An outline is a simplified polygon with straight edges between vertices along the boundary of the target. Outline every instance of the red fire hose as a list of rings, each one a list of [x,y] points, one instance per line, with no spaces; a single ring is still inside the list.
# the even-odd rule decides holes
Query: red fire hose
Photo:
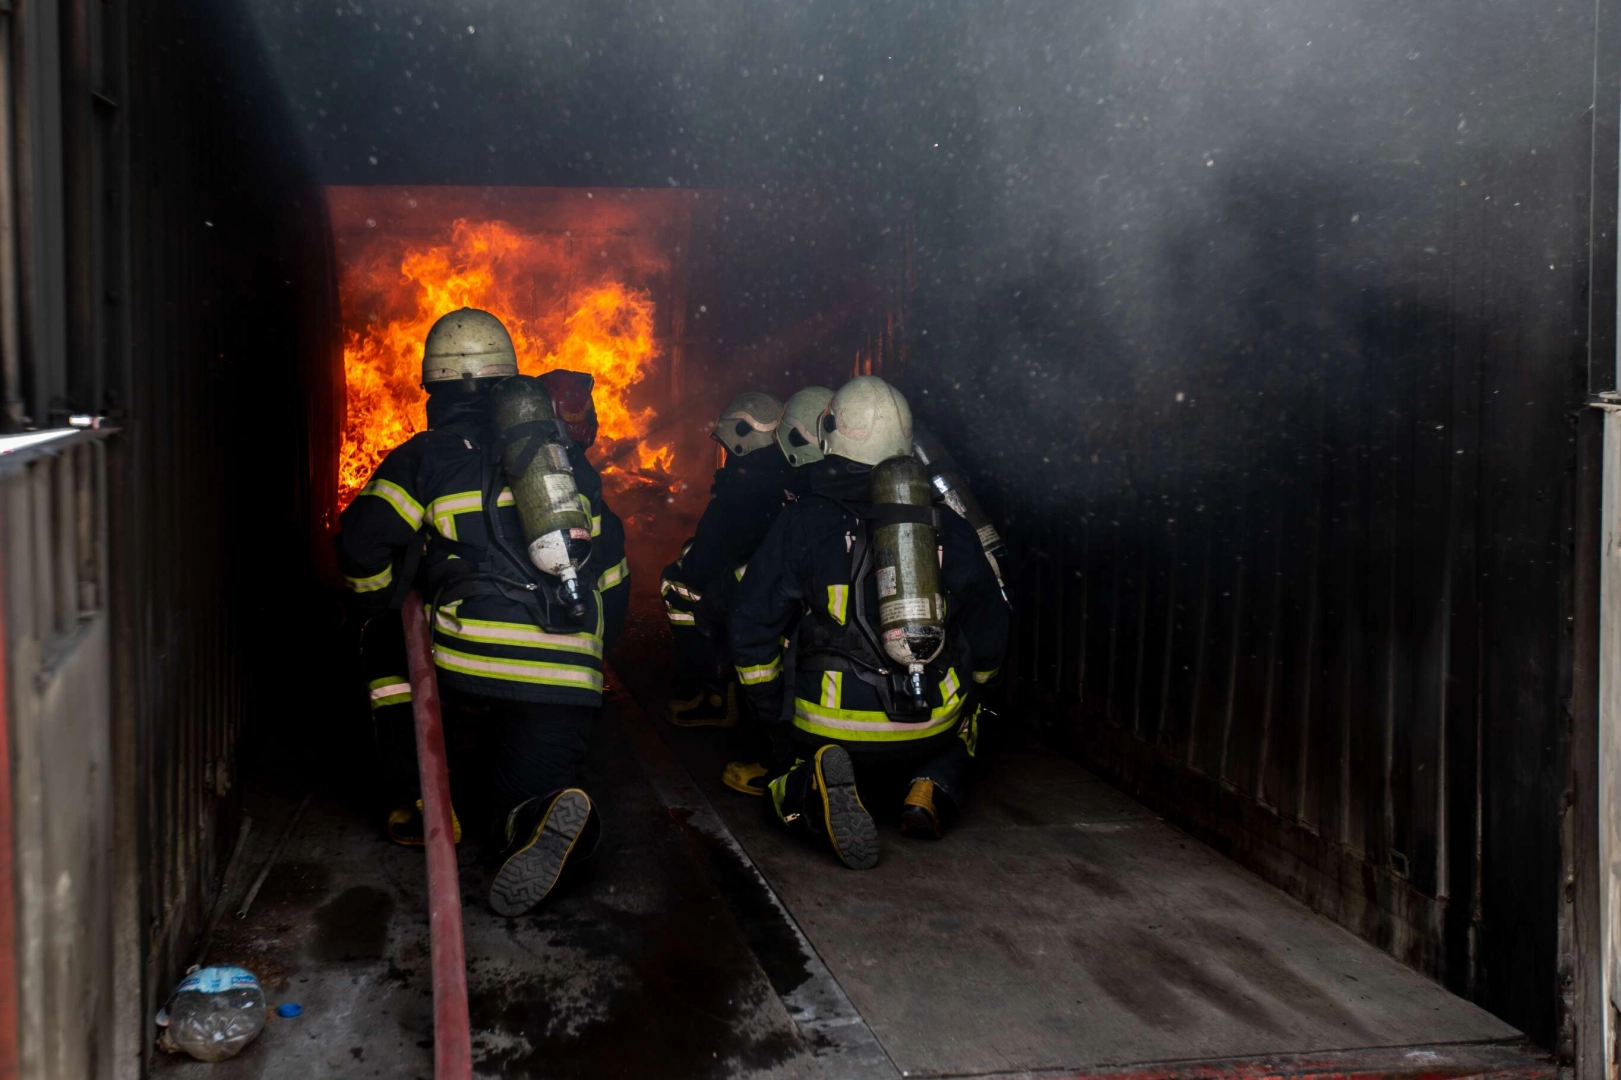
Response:
[[[421,595],[412,589],[405,602],[402,613],[409,666],[422,797],[429,898],[436,1080],[472,1080],[470,1030],[460,891],[453,828],[447,757],[429,630]]]

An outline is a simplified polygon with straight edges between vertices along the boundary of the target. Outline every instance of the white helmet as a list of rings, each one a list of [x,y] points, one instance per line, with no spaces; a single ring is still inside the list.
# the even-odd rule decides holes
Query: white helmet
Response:
[[[776,439],[789,464],[794,467],[815,463],[823,458],[819,432],[821,419],[834,392],[821,386],[811,386],[800,390],[790,397],[784,407],[781,422],[776,432]]]
[[[430,329],[425,339],[422,366],[422,382],[425,387],[464,380],[505,377],[518,374],[517,358],[511,338],[501,321],[491,313],[479,309],[463,308],[439,318]]]
[[[903,395],[884,380],[875,376],[859,376],[844,384],[832,398],[822,424],[822,449],[825,455],[834,455],[873,466],[887,458],[912,455],[913,429],[911,411]]]
[[[757,391],[747,391],[733,398],[722,411],[710,436],[722,444],[730,454],[742,456],[772,444],[782,413],[782,403],[771,395]]]

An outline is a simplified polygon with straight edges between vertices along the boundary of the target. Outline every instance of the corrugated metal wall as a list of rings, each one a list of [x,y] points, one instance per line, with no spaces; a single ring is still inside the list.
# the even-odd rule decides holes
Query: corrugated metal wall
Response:
[[[147,3],[131,45],[130,357],[116,396],[124,428],[113,491],[115,614],[120,634],[117,684],[140,828],[133,851],[141,904],[143,1032],[189,954],[235,828],[238,737],[249,718],[303,709],[297,700],[277,703],[290,686],[315,689],[300,676],[297,597],[312,586],[321,522],[311,517],[334,504],[336,420],[341,411],[342,381],[333,379],[335,315],[324,203],[307,178],[252,31],[227,5]]]
[[[1575,421],[1587,389],[1587,127],[1573,124],[1550,151],[1479,157],[1437,169],[1373,172],[1380,195],[1361,204],[1407,210],[1385,235],[1349,228],[1339,206],[1256,201],[1236,209],[1270,258],[1268,280],[1244,281],[1244,314],[1206,313],[1211,339],[1233,345],[1199,361],[1200,377],[1125,409],[1125,445],[1105,446],[1088,495],[1057,507],[1015,506],[1016,533],[1026,557],[1016,596],[1022,702],[1044,718],[1051,737],[1179,823],[1321,911],[1545,1041],[1554,1039],[1561,896],[1562,723],[1571,690],[1571,534],[1576,472]]]
[[[235,824],[239,733],[256,711],[272,715],[278,692],[295,682],[297,590],[310,590],[324,553],[318,508],[333,506],[333,456],[343,386],[334,374],[335,307],[323,203],[309,181],[252,28],[230,4],[25,0],[0,6],[0,54],[11,76],[0,80],[5,159],[0,186],[0,349],[5,358],[6,427],[63,424],[70,414],[103,414],[115,428],[84,497],[108,503],[76,550],[108,557],[94,594],[40,634],[30,579],[71,537],[37,530],[38,545],[8,549],[8,670],[19,812],[16,833],[22,1075],[135,1075],[151,1052],[152,1017],[186,963]],[[75,961],[41,932],[77,911],[69,938],[103,951]],[[56,502],[13,498],[0,514],[14,535]],[[50,866],[110,851],[112,866],[61,876]],[[44,693],[66,675],[77,695]]]

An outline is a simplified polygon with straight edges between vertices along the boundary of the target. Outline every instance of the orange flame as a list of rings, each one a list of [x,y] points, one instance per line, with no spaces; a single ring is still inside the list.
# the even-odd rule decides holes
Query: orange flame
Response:
[[[346,506],[389,451],[425,427],[425,394],[420,385],[421,348],[428,330],[440,316],[462,307],[483,308],[500,318],[510,333],[524,374],[538,374],[557,367],[590,373],[594,377],[600,448],[630,465],[630,456],[619,452],[616,442],[635,441],[635,472],[667,474],[674,458],[669,446],[651,447],[640,441],[656,416],[652,409],[633,409],[628,402],[629,389],[644,379],[660,351],[653,335],[655,309],[649,292],[607,278],[559,296],[535,296],[542,282],[566,278],[568,237],[526,234],[499,220],[479,223],[456,219],[447,242],[413,247],[381,238],[362,261],[346,266],[339,285],[346,334],[344,348],[347,412],[340,459],[339,500]]]

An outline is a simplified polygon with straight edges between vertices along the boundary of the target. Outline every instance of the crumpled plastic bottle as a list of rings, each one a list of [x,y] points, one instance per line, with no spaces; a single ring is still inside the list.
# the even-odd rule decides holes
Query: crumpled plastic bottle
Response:
[[[160,1044],[167,1051],[184,1051],[197,1060],[219,1062],[235,1056],[262,1031],[265,1024],[266,1002],[257,978],[246,969],[232,966],[212,966],[190,973],[176,987],[166,1008],[168,1023]]]

